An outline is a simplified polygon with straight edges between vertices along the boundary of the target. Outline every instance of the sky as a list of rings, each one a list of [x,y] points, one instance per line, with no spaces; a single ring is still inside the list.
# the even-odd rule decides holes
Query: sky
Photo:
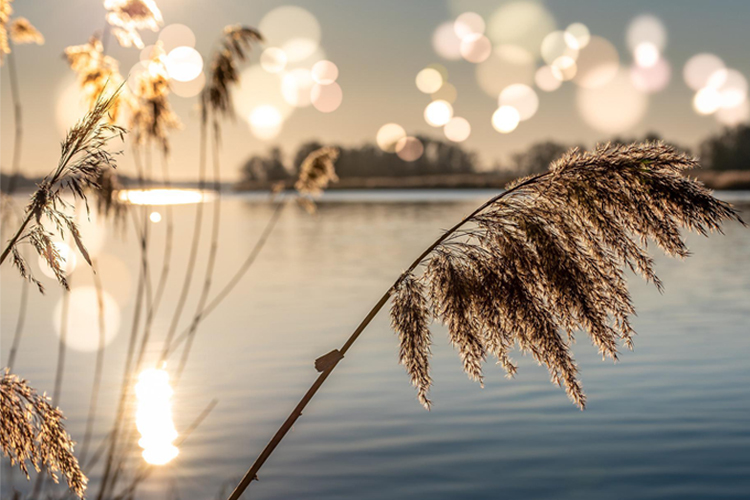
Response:
[[[564,30],[573,22],[585,23],[593,36],[604,37],[616,48],[622,68],[623,82],[627,84],[634,55],[625,38],[629,24],[640,15],[653,15],[662,23],[667,36],[659,55],[671,66],[671,78],[664,89],[654,94],[640,94],[634,104],[615,93],[586,89],[569,80],[552,93],[540,90],[532,79],[526,83],[538,94],[538,111],[508,134],[495,131],[491,120],[498,107],[498,98],[485,92],[477,79],[478,63],[443,59],[433,47],[433,34],[442,23],[451,22],[462,12],[476,12],[484,18],[492,45],[516,45],[516,41],[497,42],[497,36],[507,37],[513,23],[491,37],[493,13],[513,2],[474,0],[300,0],[288,2],[261,0],[156,0],[166,25],[178,23],[191,27],[196,37],[195,49],[208,61],[224,25],[237,24],[259,27],[266,14],[281,6],[297,6],[311,13],[320,25],[320,56],[337,64],[343,101],[335,111],[326,114],[311,107],[293,109],[274,138],[262,139],[252,132],[245,115],[224,126],[223,167],[227,180],[236,180],[244,160],[277,145],[290,157],[299,144],[310,140],[352,146],[375,141],[379,128],[388,123],[398,123],[409,136],[423,135],[445,140],[443,129],[428,125],[423,113],[432,98],[418,89],[414,81],[419,71],[432,64],[441,63],[457,93],[452,112],[471,123],[471,135],[460,145],[477,153],[482,165],[508,164],[510,156],[535,142],[548,139],[587,146],[613,136],[612,125],[592,125],[581,110],[581,101],[589,102],[589,115],[608,117],[610,122],[640,109],[634,122],[617,131],[620,136],[639,136],[653,130],[670,141],[692,148],[723,126],[712,116],[700,116],[693,108],[694,92],[683,79],[683,67],[692,56],[706,52],[714,54],[746,78],[750,78],[750,58],[746,57],[750,39],[750,2],[744,0],[696,1],[679,0],[643,1],[561,0],[538,2],[547,13],[545,30]],[[55,167],[65,127],[60,118],[63,91],[75,85],[75,78],[61,54],[66,46],[85,43],[90,35],[105,26],[105,10],[100,0],[33,1],[15,0],[14,15],[27,17],[46,37],[45,45],[14,46],[24,115],[24,137],[21,170],[30,174],[40,175]],[[171,96],[171,101],[185,127],[173,135],[170,167],[174,179],[192,180],[197,177],[198,129],[197,99]],[[14,128],[7,69],[4,65],[0,82],[0,159],[4,173],[9,171]],[[119,59],[121,72],[126,75],[139,59],[139,49],[120,47],[110,39],[108,54]],[[255,103],[265,100],[265,77],[245,83],[242,90]],[[144,43],[155,43],[159,34],[144,30]],[[257,65],[263,48],[259,47],[247,67]],[[532,71],[545,64],[544,59],[534,56]],[[124,171],[133,172],[126,154],[122,161]],[[545,25],[541,22],[531,24],[533,29]]]

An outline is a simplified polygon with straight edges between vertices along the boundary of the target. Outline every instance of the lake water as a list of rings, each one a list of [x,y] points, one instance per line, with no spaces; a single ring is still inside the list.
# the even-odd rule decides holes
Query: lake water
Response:
[[[667,286],[663,295],[633,277],[630,284],[639,315],[633,320],[638,334],[635,352],[623,352],[620,363],[603,362],[583,335],[575,348],[589,405],[583,413],[570,403],[562,390],[550,384],[546,369],[517,354],[520,370],[516,378],[508,381],[499,366],[487,365],[485,389],[467,379],[442,327],[434,327],[433,411],[423,411],[397,358],[398,345],[385,312],[379,315],[346,356],[246,493],[246,498],[267,499],[725,499],[750,497],[750,230],[729,223],[724,236],[688,237],[693,256],[683,262],[657,256],[657,271]],[[174,488],[184,500],[214,498],[221,488],[241,476],[317,375],[312,361],[340,345],[404,268],[445,229],[490,195],[488,191],[331,193],[312,217],[293,205],[287,206],[264,251],[232,295],[201,325],[187,369],[172,399],[177,430],[182,432],[214,397],[219,404],[184,444],[176,460],[158,469],[139,491],[139,498],[170,498],[164,492]],[[113,227],[98,252],[101,279],[120,315],[116,336],[106,351],[106,365],[94,442],[99,443],[112,423],[132,320],[139,254],[133,231],[122,237]],[[53,312],[62,298],[52,279],[45,278],[47,296],[32,293],[25,331],[14,370],[41,390],[52,392],[58,343]],[[230,195],[223,199],[220,248],[215,288],[225,283],[252,247],[273,210],[266,196]],[[156,360],[177,301],[185,269],[195,205],[173,207],[177,234],[168,286],[147,351],[149,360]],[[69,348],[60,405],[68,417],[68,428],[78,442],[83,436],[96,354]],[[2,271],[2,363],[6,362],[16,322],[20,285],[17,273],[5,265]],[[68,336],[83,337],[96,327],[93,304],[70,314],[82,320]],[[194,312],[209,247],[206,236],[186,311]],[[152,260],[159,267],[166,223],[151,224]],[[750,219],[750,191],[718,194],[743,206],[745,220]],[[81,263],[72,276],[72,288],[92,286],[91,272]],[[11,479],[4,464],[2,493],[9,496]],[[96,493],[100,467],[90,471],[92,496]],[[27,490],[25,482],[16,471],[11,482]],[[212,205],[207,203],[204,229],[207,235]]]

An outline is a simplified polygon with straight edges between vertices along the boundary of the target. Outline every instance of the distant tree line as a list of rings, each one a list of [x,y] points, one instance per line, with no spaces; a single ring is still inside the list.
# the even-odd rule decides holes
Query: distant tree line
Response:
[[[393,177],[477,173],[481,170],[475,153],[464,150],[460,145],[419,136],[424,146],[424,153],[418,160],[411,162],[404,161],[396,154],[384,152],[374,144],[366,144],[356,147],[340,147],[341,153],[336,165],[337,172],[340,178],[355,177]],[[727,128],[704,141],[698,149],[705,169],[717,170],[750,170],[750,125],[741,125],[733,128]],[[242,167],[243,180],[272,182],[291,179],[309,153],[323,146],[319,141],[311,141],[301,145],[287,163],[279,148],[272,148],[266,155],[255,155],[248,159]],[[552,162],[573,146],[585,149],[583,145],[568,144],[551,140],[545,140],[533,144],[523,151],[512,154],[510,164],[496,164],[493,170],[520,175],[527,175],[545,171]],[[610,141],[624,144],[633,142],[661,140],[660,135],[649,133],[642,137],[615,137]],[[674,145],[684,151],[689,149],[679,145]]]

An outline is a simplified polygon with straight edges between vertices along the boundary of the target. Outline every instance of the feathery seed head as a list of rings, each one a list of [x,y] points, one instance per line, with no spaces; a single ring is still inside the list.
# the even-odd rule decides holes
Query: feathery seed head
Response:
[[[631,348],[634,333],[629,318],[634,312],[623,270],[628,268],[660,287],[645,246],[650,239],[668,255],[682,258],[689,254],[680,230],[684,228],[703,235],[720,230],[724,220],[742,220],[730,205],[717,199],[700,183],[683,175],[698,166],[698,161],[660,142],[625,145],[602,144],[590,153],[573,149],[551,164],[549,172],[516,181],[504,194],[495,197],[446,234],[428,256],[425,272],[419,279],[427,282],[425,289],[415,285],[410,269],[394,292],[390,319],[401,340],[401,360],[422,398],[429,381],[428,362],[429,350],[414,348],[430,343],[426,325],[431,315],[445,323],[470,378],[482,381],[482,364],[487,354],[493,354],[511,376],[517,371],[508,354],[516,345],[548,368],[553,382],[564,387],[572,400],[583,409],[585,398],[570,349],[575,331],[585,331],[604,357],[616,359],[619,342]],[[420,306],[429,298],[430,312]]]

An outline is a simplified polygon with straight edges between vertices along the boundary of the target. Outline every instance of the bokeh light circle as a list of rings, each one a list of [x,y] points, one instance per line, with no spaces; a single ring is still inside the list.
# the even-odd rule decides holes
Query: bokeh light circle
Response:
[[[567,42],[565,37],[565,33],[561,31],[555,31],[548,34],[543,40],[541,47],[541,53],[542,57],[547,64],[553,64],[554,61],[563,56],[568,57],[574,60],[577,58],[579,50],[576,48],[571,48]]]
[[[423,68],[417,75],[415,81],[417,88],[422,92],[426,94],[432,94],[436,92],[440,89],[444,82],[443,77],[437,69],[431,68]]]
[[[477,64],[486,60],[492,54],[492,46],[490,40],[485,36],[481,34],[471,34],[463,38],[461,42],[460,49],[461,55],[466,61]]]
[[[319,111],[325,113],[329,113],[338,109],[343,100],[343,92],[339,84],[335,82],[327,85],[315,84],[311,91],[311,100],[314,107]]]
[[[453,25],[454,31],[458,38],[462,40],[467,36],[479,34],[480,35],[484,33],[486,26],[483,17],[474,12],[466,12],[458,15]]]
[[[648,93],[655,93],[665,89],[670,80],[671,74],[671,68],[668,62],[664,59],[659,59],[656,63],[649,67],[644,67],[636,65],[632,66],[630,70],[630,76],[634,86],[640,91]]]
[[[404,137],[398,141],[396,148],[397,154],[403,161],[412,162],[418,160],[424,154],[424,147],[421,141],[414,137]]]
[[[434,127],[441,127],[447,124],[453,116],[453,110],[452,106],[449,102],[441,100],[436,100],[427,105],[424,112],[424,118],[428,124]]]
[[[406,132],[400,125],[393,123],[389,123],[382,126],[378,131],[376,137],[376,142],[382,151],[390,153],[396,152],[396,146],[400,140],[406,137]]]
[[[232,92],[232,101],[236,115],[249,121],[249,116],[258,106],[270,105],[280,112],[285,120],[296,109],[289,104],[282,93],[282,80],[281,75],[268,73],[259,65],[252,65],[242,70],[240,74],[240,80]]]
[[[439,90],[431,94],[432,100],[444,100],[452,104],[454,103],[457,98],[457,90],[455,86],[449,82],[445,82],[440,88]]]
[[[445,22],[437,27],[433,34],[432,41],[433,48],[438,55],[443,58],[449,60],[459,60],[461,56],[460,48],[461,40],[456,34],[454,27],[454,23],[450,22]]]
[[[535,56],[539,54],[542,41],[547,34],[555,29],[555,21],[553,16],[542,4],[531,1],[515,1],[504,4],[497,9],[488,20],[486,34],[495,44],[513,44],[523,48]]]
[[[627,29],[626,38],[628,46],[631,50],[635,50],[637,46],[645,42],[652,44],[661,52],[666,46],[667,36],[666,30],[660,19],[650,14],[646,14],[638,16],[632,20]]]
[[[281,88],[283,97],[290,105],[300,108],[309,106],[311,103],[311,92],[312,88],[315,83],[309,70],[303,68],[299,68],[287,73],[283,76]]]
[[[492,120],[492,124],[494,129],[499,132],[505,134],[509,133],[516,129],[520,121],[520,116],[517,110],[511,106],[501,106],[493,113]]]
[[[262,140],[270,140],[276,137],[279,133],[282,127],[284,119],[280,111],[272,105],[265,104],[257,107],[249,114],[249,122],[252,133],[258,138]]]
[[[573,23],[567,27],[565,31],[565,40],[569,47],[573,49],[579,50],[585,47],[589,42],[591,36],[588,27],[581,23]]]
[[[119,331],[121,319],[120,308],[115,299],[105,290],[101,291],[104,310],[104,338],[101,339],[99,310],[98,305],[98,296],[96,288],[92,286],[82,286],[71,289],[67,298],[61,298],[56,305],[53,312],[53,327],[57,335],[61,336],[61,331],[63,312],[63,301],[68,299],[67,323],[65,330],[65,343],[69,348],[83,352],[94,352],[98,350],[102,339],[105,346],[111,343],[116,337]]]
[[[203,60],[200,54],[194,48],[186,46],[182,46],[174,49],[168,53],[165,63],[170,78],[182,82],[188,82],[198,77],[201,73],[203,69]]]
[[[505,88],[500,94],[498,101],[499,106],[511,106],[518,112],[520,121],[528,120],[537,112],[539,105],[539,100],[535,91],[529,86],[522,84],[515,84]]]
[[[705,87],[708,83],[710,78],[718,71],[725,68],[725,64],[718,56],[708,53],[700,53],[690,58],[685,65],[683,71],[683,76],[686,83],[691,89],[697,91]]]
[[[660,60],[660,51],[652,42],[643,42],[638,44],[634,50],[634,60],[637,65],[644,68],[649,68],[655,65]]]
[[[554,69],[550,66],[542,66],[535,72],[535,83],[538,88],[546,92],[551,92],[557,90],[562,84],[562,79],[557,77]]]
[[[152,223],[157,223],[161,222],[162,218],[162,216],[159,212],[155,211],[154,211],[150,213],[149,218]]]
[[[721,93],[716,89],[712,87],[705,87],[696,93],[693,100],[693,109],[699,114],[704,115],[708,115],[712,114],[721,108],[722,100]]]
[[[327,60],[322,60],[314,64],[311,71],[313,79],[317,83],[321,85],[328,85],[336,82],[339,75],[339,70],[335,63]]]
[[[575,60],[568,56],[562,56],[554,60],[550,67],[551,67],[553,76],[560,81],[568,81],[573,79],[577,73],[577,66]]]
[[[607,40],[601,37],[596,36],[592,36],[589,41],[586,47],[581,50],[576,61],[577,70],[574,82],[580,86],[589,89],[593,89],[602,87],[612,80],[617,74],[619,70],[619,55],[615,47]]]
[[[165,53],[169,53],[174,49],[181,46],[195,47],[196,37],[192,30],[188,26],[181,24],[170,24],[162,29],[157,39],[162,43],[162,47]]]
[[[266,71],[270,73],[279,73],[286,68],[288,61],[286,54],[281,48],[275,47],[267,47],[262,53],[260,59],[260,66]]]
[[[304,60],[313,54],[319,46],[321,38],[321,28],[315,16],[303,8],[295,6],[281,6],[267,13],[261,20],[258,27],[269,46],[281,47],[290,62],[296,62]]]
[[[444,126],[444,133],[447,139],[453,142],[463,142],[471,135],[471,126],[468,120],[462,117],[454,117]]]
[[[520,47],[512,45],[501,45],[494,48],[493,52],[487,60],[477,65],[475,73],[477,81],[480,87],[486,94],[494,99],[506,87],[515,83],[532,84],[534,77],[535,68],[533,56],[526,50]]]
[[[577,107],[584,121],[595,130],[612,134],[625,132],[633,127],[645,116],[648,106],[648,100],[646,94],[636,89],[626,71],[621,71],[605,85],[594,89],[578,88],[576,99]]]

